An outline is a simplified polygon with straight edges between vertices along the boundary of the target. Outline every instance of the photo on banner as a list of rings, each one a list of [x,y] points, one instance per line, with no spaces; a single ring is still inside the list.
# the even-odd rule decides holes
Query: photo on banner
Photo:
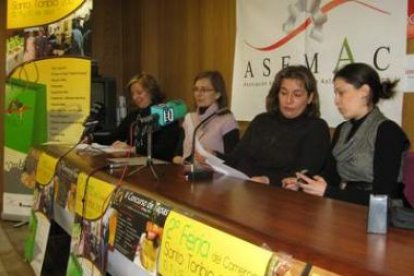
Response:
[[[75,218],[72,229],[71,236],[70,257],[68,261],[67,274],[70,271],[76,271],[81,272],[85,275],[94,275],[98,276],[106,274],[107,264],[108,241],[109,237],[108,221],[112,212],[110,205],[116,185],[114,185],[81,172],[78,175],[76,186],[75,211]]]
[[[112,266],[107,268],[112,275],[158,275],[157,267],[161,243],[163,236],[165,222],[170,212],[171,207],[161,203],[135,192],[129,190],[125,188],[119,188],[115,194],[112,203],[112,212],[107,220],[109,233],[108,234],[108,256],[111,260]]]
[[[407,1],[390,1],[376,0],[368,1],[310,0],[306,1],[300,0],[276,1],[268,0],[260,1],[238,0],[236,9],[237,27],[235,56],[233,78],[232,110],[238,120],[249,121],[258,114],[265,111],[265,98],[272,84],[275,75],[279,70],[288,65],[301,64],[307,66],[314,74],[318,82],[322,118],[333,128],[343,120],[335,106],[332,79],[334,71],[348,63],[363,62],[370,64],[377,70],[382,78],[399,79],[404,77],[404,63],[406,59]],[[380,104],[380,108],[388,118],[401,124],[402,104],[404,88],[404,81],[400,81],[397,94],[393,99]]]
[[[47,7],[40,6],[41,1],[30,0],[19,6],[16,1],[8,0],[7,7],[6,54],[5,70],[7,74],[5,92],[5,117],[4,178],[3,209],[2,218],[14,220],[28,220],[31,208],[33,189],[24,185],[21,180],[21,175],[27,154],[30,148],[46,142],[66,143],[73,144],[77,142],[82,131],[81,121],[89,114],[90,105],[91,71],[91,25],[90,18],[92,10],[92,0],[55,1]]]

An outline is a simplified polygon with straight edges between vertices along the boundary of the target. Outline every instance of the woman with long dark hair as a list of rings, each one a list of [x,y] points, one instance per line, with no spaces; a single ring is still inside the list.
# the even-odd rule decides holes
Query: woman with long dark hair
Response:
[[[276,74],[273,84],[268,94],[266,101],[267,112],[260,114],[253,119],[240,142],[232,154],[228,158],[226,163],[233,167],[242,171],[255,181],[281,187],[283,179],[292,176],[298,171],[307,169],[311,174],[320,173],[328,157],[330,140],[329,129],[325,121],[319,118],[319,104],[317,84],[312,72],[303,65],[285,67]]]

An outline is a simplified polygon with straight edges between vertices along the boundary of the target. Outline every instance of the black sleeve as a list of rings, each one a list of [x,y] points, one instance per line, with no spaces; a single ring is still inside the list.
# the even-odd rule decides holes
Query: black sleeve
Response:
[[[330,139],[329,128],[325,121],[318,120],[310,129],[306,136],[304,138],[301,144],[296,168],[303,169],[307,169],[310,175],[320,174],[326,163],[328,159],[330,152]]]
[[[249,125],[240,141],[237,144],[232,151],[228,154],[226,154],[225,158],[226,164],[237,169],[239,168],[239,161],[243,159],[249,159],[248,150],[250,148],[251,142],[255,134],[255,125],[257,120],[253,118],[253,120]]]
[[[240,139],[240,134],[239,129],[234,129],[230,131],[223,136],[224,150],[224,154],[217,152],[215,152],[216,156],[217,156],[222,159],[226,159],[225,157],[226,155],[231,153],[234,149],[238,143]]]
[[[374,172],[373,193],[386,194],[392,196],[397,194],[398,183],[398,179],[400,171],[402,156],[403,152],[407,150],[409,145],[409,142],[406,136],[399,126],[394,121],[387,120],[379,126],[375,145],[374,162],[373,166]]]
[[[240,135],[239,129],[234,129],[230,131],[223,136],[224,148],[224,153],[227,154],[228,154],[233,151],[236,145],[238,144]]]
[[[337,142],[339,138],[339,134],[340,134],[343,123],[342,123],[336,127],[332,137],[331,145],[330,150],[327,161],[320,175],[325,179],[328,185],[328,187],[333,187],[338,188],[340,184],[341,180],[339,175],[337,171],[337,168],[336,161],[332,153],[332,151]]]
[[[369,204],[369,197],[370,193],[369,191],[345,189],[346,190],[342,190],[337,186],[328,185],[325,191],[324,197],[328,197],[334,199],[345,201],[358,204],[367,205]]]
[[[175,149],[176,149],[180,131],[180,127],[177,121],[173,123],[162,128],[158,131],[153,133],[153,157],[159,159],[171,162],[174,155]]]
[[[127,115],[127,117],[123,119],[118,127],[111,132],[109,133],[101,133],[103,134],[97,133],[93,134],[93,142],[95,142],[104,145],[109,145],[116,141],[120,141],[125,142],[131,145],[135,142],[133,140],[129,141],[131,136],[132,138],[134,133],[130,132],[134,130],[132,129],[131,131],[131,126],[134,122],[136,117],[136,112],[132,112]]]
[[[180,128],[177,143],[176,150],[175,148],[174,156],[182,156],[183,154],[183,145],[185,136],[185,132],[183,128],[181,126]]]

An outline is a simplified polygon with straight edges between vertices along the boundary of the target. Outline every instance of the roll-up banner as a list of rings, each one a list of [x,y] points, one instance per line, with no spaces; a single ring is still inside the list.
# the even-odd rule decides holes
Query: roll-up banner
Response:
[[[73,144],[77,142],[82,131],[81,123],[89,111],[91,78],[90,45],[91,31],[90,17],[92,10],[92,0],[47,0],[43,1],[31,0],[7,0],[6,73],[4,128],[5,137],[4,154],[4,179],[3,210],[2,217],[6,219],[19,220],[28,218],[33,201],[34,175],[22,174],[27,154],[33,146],[48,142]]]

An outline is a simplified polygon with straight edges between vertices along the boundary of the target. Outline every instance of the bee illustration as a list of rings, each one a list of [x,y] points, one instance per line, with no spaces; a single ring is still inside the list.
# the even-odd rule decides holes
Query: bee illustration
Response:
[[[19,119],[22,120],[23,118],[23,113],[27,108],[21,101],[17,99],[13,99],[9,104],[6,110],[6,113],[9,114],[17,114]]]

